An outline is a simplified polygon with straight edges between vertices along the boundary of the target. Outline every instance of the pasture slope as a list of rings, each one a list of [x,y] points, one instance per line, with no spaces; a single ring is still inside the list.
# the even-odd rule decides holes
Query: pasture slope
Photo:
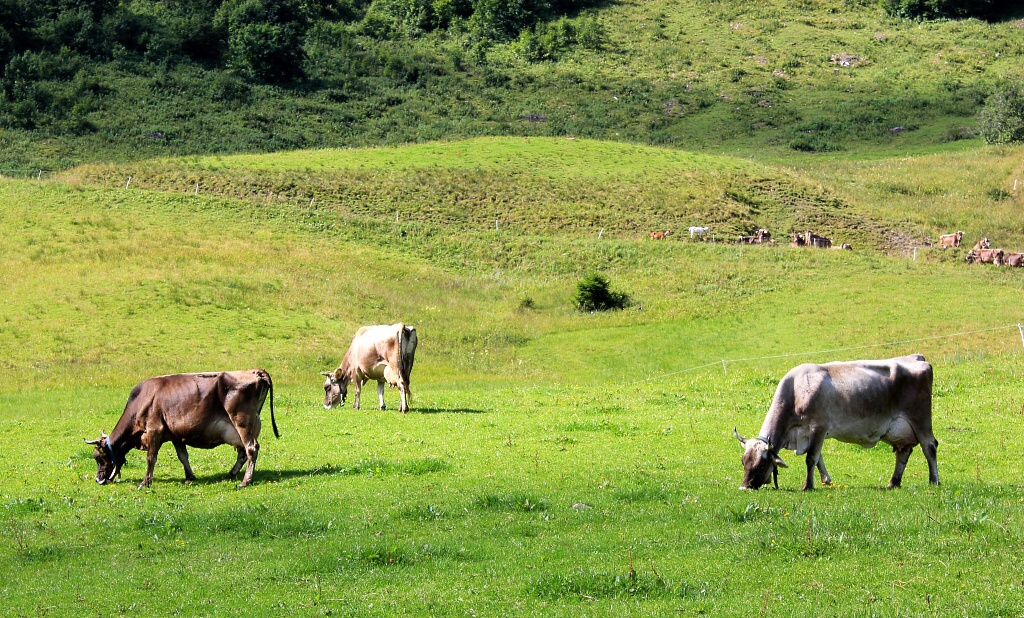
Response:
[[[1021,271],[966,266],[961,251],[930,249],[923,242],[955,227],[1015,249],[1024,247],[1020,194],[1012,191],[1022,151],[992,149],[896,160],[830,161],[827,167],[782,168],[733,159],[598,142],[529,139],[476,141],[379,149],[159,161],[79,168],[52,182],[4,181],[0,186],[0,361],[5,379],[0,390],[0,589],[8,615],[332,615],[336,616],[853,615],[1019,616],[1024,610],[1024,490],[1012,444],[1022,425]],[[778,491],[739,492],[741,451],[730,432],[756,433],[778,379],[796,363],[919,352],[935,364],[934,412],[942,487],[930,487],[921,453],[913,454],[901,491],[883,491],[894,461],[888,449],[826,444],[835,486],[801,494],[802,462],[789,454]],[[275,379],[280,441],[265,431],[254,485],[241,491],[221,479],[234,457],[225,449],[191,454],[199,481],[187,487],[172,448],[162,452],[152,488],[138,491],[144,457],[130,454],[121,485],[98,487],[90,450],[80,441],[114,425],[134,382],[162,372],[265,367]],[[421,344],[412,381],[413,413],[322,409],[319,371],[336,365],[357,325],[402,320],[417,325]],[[777,234],[815,224],[858,251],[818,251],[691,242],[678,233],[661,242],[646,240],[646,232],[700,222],[731,234],[766,224]],[[576,278],[597,269],[636,300],[622,313],[583,315],[569,308]],[[1006,326],[1000,330],[841,352],[825,351]],[[757,357],[753,360],[681,372],[707,363]],[[791,358],[760,358],[804,351],[821,353]],[[902,252],[920,245],[916,262]]]

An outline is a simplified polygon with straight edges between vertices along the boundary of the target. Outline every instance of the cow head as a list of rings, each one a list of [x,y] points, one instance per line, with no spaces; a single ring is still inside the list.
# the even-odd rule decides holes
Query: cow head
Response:
[[[757,489],[774,479],[777,487],[777,471],[778,467],[784,468],[788,467],[773,451],[772,447],[766,439],[759,437],[755,439],[748,440],[740,436],[734,426],[734,434],[744,448],[744,453],[742,457],[742,461],[744,468],[744,476],[740,488],[741,490],[752,489]]]
[[[96,482],[101,485],[104,485],[111,481],[120,474],[120,469],[124,462],[123,458],[118,459],[110,444],[109,436],[101,431],[101,438],[97,440],[85,440],[86,443],[95,446],[93,457],[97,464],[97,471]]]
[[[324,405],[325,409],[330,409],[340,404],[344,404],[347,396],[347,391],[348,381],[341,376],[340,369],[333,372],[320,372],[326,378],[324,384],[325,396]]]

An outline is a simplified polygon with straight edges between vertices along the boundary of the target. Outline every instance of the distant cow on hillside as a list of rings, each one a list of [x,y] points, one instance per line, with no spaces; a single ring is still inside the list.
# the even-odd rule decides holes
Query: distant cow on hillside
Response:
[[[978,251],[991,248],[990,240],[986,237],[983,237],[974,245],[973,250]]]
[[[1012,253],[1004,256],[1003,263],[1004,265],[1012,267],[1024,267],[1024,254],[1020,253]]]
[[[828,248],[832,246],[832,242],[830,238],[825,237],[809,231],[803,234],[793,233],[792,241],[789,246],[796,247],[805,247]]]
[[[736,244],[764,244],[773,243],[769,230],[762,228],[756,231],[754,235],[750,236],[739,236]]]
[[[955,248],[960,246],[964,232],[958,231],[954,233],[941,235],[939,239],[940,247],[944,248],[948,248],[952,247]]]
[[[671,230],[667,230],[664,232],[651,232],[648,237],[653,240],[664,240],[667,236],[671,234]]]
[[[696,236],[703,240],[705,236],[709,231],[709,227],[697,226],[692,226],[688,229],[691,239]]]
[[[409,412],[408,399],[411,393],[409,384],[418,340],[415,328],[401,323],[391,325],[364,326],[358,330],[340,366],[332,372],[321,372],[327,378],[324,384],[325,394],[324,407],[328,409],[346,401],[348,384],[353,383],[355,387],[354,409],[359,409],[362,385],[369,380],[376,380],[378,384],[379,408],[385,411],[384,384],[399,388],[401,400],[400,412]]]
[[[1003,261],[1004,253],[1003,249],[971,249],[965,257],[965,262],[972,263],[1002,265]]]

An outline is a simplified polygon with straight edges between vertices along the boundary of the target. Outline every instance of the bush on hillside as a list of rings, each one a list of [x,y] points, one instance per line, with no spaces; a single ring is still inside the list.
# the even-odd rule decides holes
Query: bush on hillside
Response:
[[[890,14],[897,17],[928,19],[945,18],[984,18],[992,16],[1000,6],[1000,0],[879,0],[882,7]]]
[[[584,278],[577,283],[577,290],[573,301],[577,309],[585,312],[602,311],[626,308],[630,303],[630,297],[625,292],[615,292],[610,290],[610,284],[607,278],[600,274],[595,273]]]
[[[298,0],[228,0],[219,9],[214,21],[215,26],[227,32],[228,65],[241,75],[251,79],[270,82],[291,81],[301,76],[304,55],[302,43],[308,24]]]
[[[1007,143],[1024,142],[1024,86],[1017,84],[1004,86],[987,99],[983,108],[979,115],[979,131],[984,140],[988,143]]]

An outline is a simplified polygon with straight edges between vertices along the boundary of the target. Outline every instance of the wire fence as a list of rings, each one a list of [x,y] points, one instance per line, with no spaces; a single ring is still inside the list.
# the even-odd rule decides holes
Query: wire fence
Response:
[[[779,354],[733,359],[725,359],[651,377],[644,380],[647,382],[715,366],[721,366],[727,372],[727,364],[796,357],[803,356],[820,355],[898,345],[951,338],[983,333],[1013,329],[1020,331],[1022,345],[1024,345],[1024,325],[1018,323],[1008,325],[949,334],[872,344],[813,351]]]
[[[55,170],[35,169],[0,169],[0,177],[13,178],[27,178],[40,180],[57,173]]]

